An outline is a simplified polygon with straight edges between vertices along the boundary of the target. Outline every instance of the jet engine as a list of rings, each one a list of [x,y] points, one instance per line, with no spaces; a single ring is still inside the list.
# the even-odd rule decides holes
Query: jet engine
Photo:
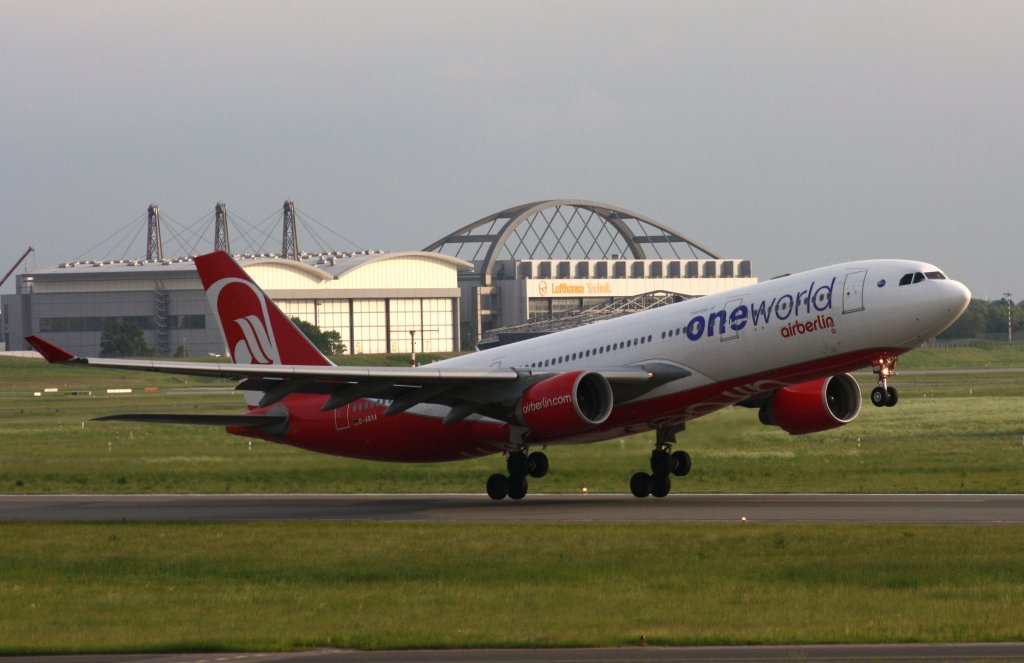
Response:
[[[759,414],[761,422],[767,425],[776,425],[791,434],[796,435],[824,431],[849,423],[858,415],[862,402],[860,386],[850,374],[841,374],[779,389],[774,394],[770,402],[762,407]]]
[[[613,406],[613,394],[608,380],[597,372],[575,371],[554,376],[532,385],[524,391],[519,401],[516,414],[520,423],[542,437],[555,438],[571,435],[587,430],[604,422],[610,414]]]

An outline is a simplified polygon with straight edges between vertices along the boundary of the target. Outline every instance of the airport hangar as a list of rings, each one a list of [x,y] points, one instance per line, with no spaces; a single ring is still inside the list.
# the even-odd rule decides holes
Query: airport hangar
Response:
[[[492,214],[459,229],[419,251],[298,252],[293,214],[280,254],[235,254],[236,259],[286,314],[339,333],[348,354],[457,352],[506,329],[530,331],[532,326],[560,319],[565,327],[590,321],[585,313],[613,307],[619,302],[652,298],[659,303],[715,293],[754,283],[748,259],[724,259],[663,224],[616,206],[591,201],[562,199],[525,204]],[[190,258],[165,258],[149,244],[146,259],[75,261],[18,275],[16,294],[2,296],[4,335],[9,350],[29,349],[23,338],[37,333],[79,355],[98,355],[102,329],[112,319],[135,321],[145,330],[146,341],[158,356],[225,354],[225,346]],[[226,229],[214,237],[214,246],[226,248]]]

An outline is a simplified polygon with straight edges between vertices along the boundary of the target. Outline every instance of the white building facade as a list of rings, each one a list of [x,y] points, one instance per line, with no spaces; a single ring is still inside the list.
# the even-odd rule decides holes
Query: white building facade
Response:
[[[235,256],[242,266],[288,316],[298,317],[326,331],[336,331],[349,354],[409,353],[415,351],[452,352],[471,347],[500,328],[555,318],[655,291],[685,298],[715,293],[756,283],[749,259],[722,257],[678,232],[647,217],[616,206],[584,200],[560,199],[525,204],[498,212],[456,230],[421,251],[386,253],[378,251],[303,253],[293,260],[269,254]],[[79,355],[97,355],[104,324],[122,318],[139,323],[157,356],[224,354],[223,341],[190,258],[157,260],[90,261],[67,263],[18,275],[16,294],[3,296],[3,338],[11,350],[29,349],[23,338],[37,333]]]
[[[459,302],[458,271],[471,268],[467,262],[429,252],[304,254],[296,261],[268,255],[236,255],[236,260],[289,317],[298,317],[326,331],[337,331],[349,354],[406,353],[415,349],[422,352],[458,352]],[[144,330],[147,343],[160,356],[199,356],[225,353],[224,343],[191,258],[156,261],[93,261],[64,264],[19,275],[16,294],[3,296],[5,339],[10,350],[28,349],[24,336],[38,334],[78,355],[98,355],[103,327],[109,320],[122,319],[138,323]]]

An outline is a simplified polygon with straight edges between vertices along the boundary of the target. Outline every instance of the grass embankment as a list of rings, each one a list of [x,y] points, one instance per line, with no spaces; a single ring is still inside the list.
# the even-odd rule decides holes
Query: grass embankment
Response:
[[[291,649],[323,646],[369,648],[575,646],[670,644],[1000,641],[1024,638],[1020,617],[1024,594],[1020,573],[1024,558],[1019,528],[864,526],[491,525],[307,523],[219,525],[114,524],[0,525],[0,653]]]
[[[486,476],[504,467],[500,456],[465,462],[426,465],[390,464],[342,459],[228,435],[218,428],[90,421],[96,415],[118,412],[238,412],[243,408],[240,396],[224,380],[191,380],[179,376],[47,366],[35,360],[0,360],[0,429],[0,492],[36,493],[91,492],[482,492]],[[1020,492],[1024,465],[1024,372],[957,375],[928,373],[898,376],[901,399],[897,408],[874,408],[867,402],[855,423],[832,431],[797,438],[758,423],[755,411],[737,407],[694,421],[678,442],[695,458],[691,476],[674,482],[674,492]],[[551,471],[545,479],[532,481],[531,490],[551,492],[626,492],[630,473],[645,468],[653,440],[651,433],[592,445],[550,447]],[[978,348],[934,351],[949,354],[944,365],[964,365]],[[1003,348],[998,361],[1011,364],[1024,358],[1024,348]],[[106,396],[105,387],[134,387],[137,392],[126,396]],[[29,395],[46,387],[59,387],[62,393],[35,398]],[[93,396],[67,396],[72,390],[93,391]],[[159,387],[160,393],[140,393],[146,387]]]
[[[900,357],[899,367],[907,370],[928,369],[1008,368],[1024,368],[1024,346],[986,345],[977,347],[955,348],[920,348]]]

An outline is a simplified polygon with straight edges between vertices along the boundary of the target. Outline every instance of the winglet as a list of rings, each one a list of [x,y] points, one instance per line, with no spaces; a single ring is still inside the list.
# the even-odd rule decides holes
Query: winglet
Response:
[[[38,336],[32,335],[24,339],[50,363],[63,363],[75,359],[76,356]]]

